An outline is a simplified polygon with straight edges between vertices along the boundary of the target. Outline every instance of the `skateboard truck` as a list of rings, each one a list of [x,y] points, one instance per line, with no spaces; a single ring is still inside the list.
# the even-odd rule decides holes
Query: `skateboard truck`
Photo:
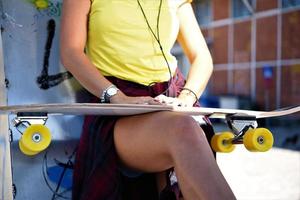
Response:
[[[248,130],[251,129],[255,129],[258,127],[257,120],[255,116],[246,115],[236,114],[230,114],[232,115],[227,115],[225,120],[226,120],[227,125],[233,133],[236,136],[232,139],[232,143],[235,144],[242,144],[243,142],[243,137]]]
[[[272,133],[268,129],[262,128],[257,128],[258,126],[257,120],[255,116],[240,114],[228,114],[225,119],[228,127],[230,128],[230,132],[223,132],[219,134],[214,135],[211,141],[212,148],[216,152],[220,152],[227,153],[232,152],[235,148],[235,144],[243,144],[249,151],[256,152],[264,152],[269,150],[273,145],[274,140]]]
[[[48,118],[47,113],[37,113],[19,112],[21,113],[17,113],[17,115],[12,121],[12,123],[21,134],[22,135],[20,140],[19,141],[19,147],[21,151],[22,152],[26,155],[32,156],[37,154],[46,149],[49,145],[51,141],[51,135],[50,131],[45,125],[46,122]]]
[[[26,113],[20,112],[22,113],[17,113],[17,115],[12,121],[13,126],[15,126],[18,131],[22,134],[24,132],[24,128],[28,128],[30,125],[37,124],[45,125],[46,122],[48,118],[47,113]]]

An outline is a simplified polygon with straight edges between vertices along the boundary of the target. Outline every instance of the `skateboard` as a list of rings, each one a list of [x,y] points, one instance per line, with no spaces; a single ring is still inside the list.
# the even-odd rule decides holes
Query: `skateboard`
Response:
[[[49,145],[51,141],[51,135],[50,131],[45,125],[49,115],[91,115],[114,116],[126,116],[165,111],[172,112],[176,112],[194,116],[205,116],[209,118],[215,118],[224,119],[231,131],[219,133],[214,135],[211,141],[211,146],[215,152],[219,152],[228,153],[233,151],[236,144],[243,144],[249,151],[256,152],[264,152],[272,148],[274,139],[272,134],[267,128],[258,128],[257,119],[283,116],[292,114],[300,111],[300,106],[271,111],[259,111],[230,109],[195,107],[191,108],[165,105],[152,105],[130,104],[110,104],[88,103],[75,103],[71,104],[36,104],[26,105],[0,106],[0,114],[15,114],[16,116],[11,123],[21,132],[22,136],[19,142],[19,149],[25,154],[31,156],[35,155],[46,149]]]

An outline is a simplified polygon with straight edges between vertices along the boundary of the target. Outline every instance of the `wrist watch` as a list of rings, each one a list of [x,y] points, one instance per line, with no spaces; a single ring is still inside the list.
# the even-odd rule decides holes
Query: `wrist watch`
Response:
[[[110,103],[110,101],[111,97],[112,97],[117,94],[117,92],[120,90],[114,85],[112,85],[110,86],[103,91],[101,96],[100,98],[100,102],[103,103]]]

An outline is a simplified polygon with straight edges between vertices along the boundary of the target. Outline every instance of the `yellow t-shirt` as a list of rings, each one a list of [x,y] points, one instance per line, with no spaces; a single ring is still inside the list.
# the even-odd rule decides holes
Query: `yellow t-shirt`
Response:
[[[155,82],[161,82],[169,80],[170,77],[168,68],[158,44],[154,37],[151,33],[136,0],[92,0],[88,26],[88,36],[86,48],[86,52],[91,61],[100,71],[105,76],[114,76],[118,78],[135,82],[145,85]],[[170,65],[171,71],[173,75],[177,66],[177,60],[170,52],[172,47],[176,41],[179,29],[179,24],[177,14],[177,10],[183,3],[191,1],[185,0],[163,0],[159,25],[160,39],[167,59]],[[160,0],[139,0],[142,6],[151,27],[156,35],[157,31],[156,27],[159,4]]]

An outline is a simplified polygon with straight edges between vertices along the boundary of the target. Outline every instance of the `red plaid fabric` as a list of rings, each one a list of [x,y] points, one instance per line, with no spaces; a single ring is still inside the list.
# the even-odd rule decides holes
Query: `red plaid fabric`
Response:
[[[119,172],[118,167],[117,157],[113,141],[113,128],[118,117],[102,116],[86,116],[83,128],[83,132],[78,146],[75,163],[73,178],[73,183],[72,200],[119,200],[123,199],[128,200],[152,200],[159,199],[156,188],[154,174],[144,174],[140,177],[134,178],[125,177]],[[148,87],[131,82],[118,79],[114,77],[106,77],[124,93],[129,96],[156,96],[165,91],[169,87],[167,82],[154,84]],[[179,71],[173,78],[168,90],[168,96],[174,97],[178,95],[185,82],[182,75]],[[203,127],[207,134],[209,141],[213,133],[211,126]],[[159,195],[165,199],[177,199],[176,195]],[[99,99],[93,97],[91,102],[99,102]],[[164,189],[165,192],[170,193],[171,187]]]

